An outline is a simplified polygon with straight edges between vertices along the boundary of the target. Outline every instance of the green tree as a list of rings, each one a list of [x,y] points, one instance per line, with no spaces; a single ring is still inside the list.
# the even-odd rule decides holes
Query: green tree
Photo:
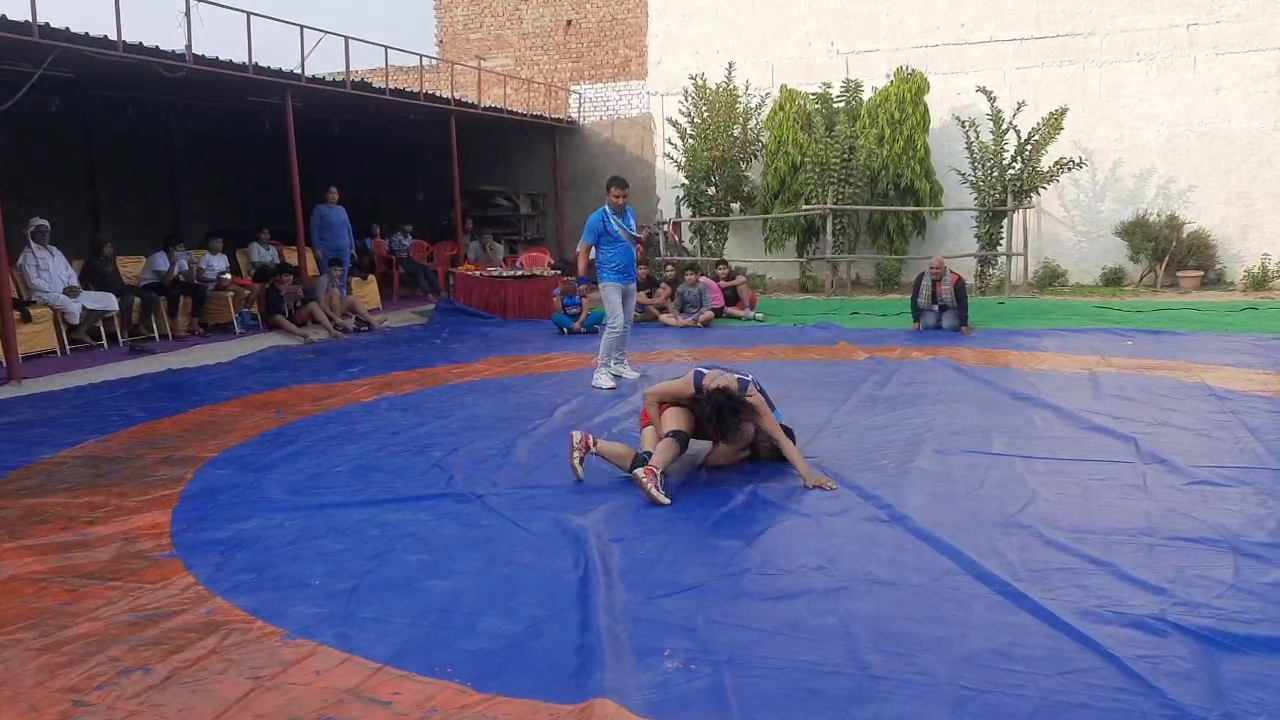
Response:
[[[807,93],[783,85],[764,122],[765,142],[757,207],[763,214],[797,213],[803,205],[828,203],[855,204],[859,197],[857,122],[863,103],[861,82],[845,78],[836,94],[827,82],[815,93]],[[797,257],[804,257],[818,249],[825,227],[822,215],[771,218],[764,223],[765,252],[778,253],[792,247]],[[855,218],[837,215],[833,229],[834,250],[851,252],[856,247],[860,230]],[[802,288],[808,289],[814,282],[807,266],[802,267]]]
[[[752,171],[763,150],[763,116],[769,97],[753,91],[749,83],[737,83],[734,63],[729,63],[722,80],[711,84],[703,73],[690,76],[688,85],[683,88],[678,117],[667,119],[673,137],[668,138],[665,156],[683,177],[677,202],[688,209],[691,217],[723,217],[733,214],[733,205],[748,209],[754,205],[756,189]],[[697,242],[702,254],[712,257],[721,255],[728,240],[729,223],[725,222],[691,223],[691,239]]]
[[[943,191],[933,164],[929,142],[931,119],[927,101],[930,84],[923,72],[904,66],[896,69],[889,83],[873,93],[861,108],[856,126],[859,166],[863,174],[860,184],[868,205],[934,207],[941,203]],[[898,255],[906,254],[913,239],[924,234],[929,219],[938,213],[886,212],[869,212],[865,218],[865,230],[874,248],[879,254]],[[878,262],[876,276],[883,287],[901,279],[902,260]]]
[[[970,193],[975,206],[984,208],[1003,207],[1012,199],[1012,206],[1028,205],[1065,175],[1088,166],[1082,157],[1060,157],[1045,165],[1049,150],[1063,132],[1068,110],[1066,105],[1053,109],[1025,132],[1016,124],[1027,103],[1018,102],[1011,114],[1000,108],[998,96],[984,86],[975,90],[986,99],[988,110],[984,118],[954,116],[964,138],[967,169],[951,168]],[[981,252],[997,252],[1004,246],[1006,210],[976,213],[974,227],[977,250]],[[981,293],[993,287],[1000,261],[996,256],[978,258],[975,283]]]

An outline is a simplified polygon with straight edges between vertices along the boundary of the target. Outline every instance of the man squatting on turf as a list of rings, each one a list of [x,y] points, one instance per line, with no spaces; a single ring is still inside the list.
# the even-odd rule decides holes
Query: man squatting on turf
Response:
[[[571,466],[578,481],[583,480],[585,459],[589,455],[597,455],[631,475],[634,482],[653,503],[665,505],[672,503],[663,486],[665,469],[686,452],[691,439],[710,441],[714,445],[702,463],[710,467],[732,465],[747,459],[787,460],[800,474],[807,488],[835,489],[835,483],[810,467],[796,445],[794,432],[780,422],[780,414],[759,382],[749,373],[712,366],[694,368],[682,377],[657,384],[646,391],[644,408],[641,414],[641,448],[639,452],[622,443],[600,439],[579,430],[571,433]]]

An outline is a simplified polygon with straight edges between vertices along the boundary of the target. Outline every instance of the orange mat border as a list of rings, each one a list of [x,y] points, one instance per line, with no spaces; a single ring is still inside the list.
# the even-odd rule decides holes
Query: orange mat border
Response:
[[[0,482],[0,505],[16,510],[0,535],[0,706],[9,720],[158,718],[164,720],[234,720],[332,717],[371,720],[430,717],[437,720],[483,717],[498,720],[636,720],[636,716],[607,699],[569,706],[478,693],[466,686],[404,672],[309,641],[295,639],[213,595],[188,573],[171,544],[171,515],[185,485],[208,459],[274,428],[347,405],[445,384],[588,369],[595,360],[587,355],[494,357],[478,362],[407,371],[334,384],[291,387],[240,398],[150,422],[84,444],[18,470]],[[770,360],[946,359],[963,364],[1075,373],[1100,371],[1152,375],[1249,393],[1280,396],[1280,373],[1179,362],[961,348],[863,348],[845,345],[710,349],[633,355],[636,364],[695,362],[747,363]]]

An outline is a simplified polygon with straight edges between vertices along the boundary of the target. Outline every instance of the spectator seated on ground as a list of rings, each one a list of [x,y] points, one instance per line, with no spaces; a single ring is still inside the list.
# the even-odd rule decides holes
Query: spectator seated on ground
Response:
[[[81,344],[91,344],[88,331],[104,318],[119,312],[119,300],[110,292],[83,290],[74,270],[61,251],[50,244],[51,226],[47,220],[37,217],[30,220],[24,231],[27,241],[18,259],[17,268],[36,302],[58,311],[67,327],[67,336]]]
[[[257,232],[254,239],[248,246],[250,264],[252,273],[251,280],[257,285],[261,286],[270,282],[276,275],[276,268],[280,261],[279,255],[276,248],[271,242],[271,234],[269,229],[265,227],[260,227]]]
[[[919,274],[913,283],[911,296],[912,330],[933,330],[940,329],[959,332],[968,335],[973,333],[969,325],[969,307],[966,282],[960,275],[949,270],[943,257],[939,255],[931,259],[927,270]]]
[[[572,278],[565,278],[553,293],[553,301],[556,309],[552,316],[552,320],[562,334],[598,333],[600,325],[605,321],[606,315],[602,307],[591,309],[593,303],[589,285],[578,287]]]
[[[188,331],[206,338],[208,334],[199,321],[208,297],[208,288],[196,281],[195,269],[191,265],[190,253],[186,251],[184,241],[171,235],[165,239],[161,250],[148,257],[138,279],[141,287],[166,299],[168,314],[171,321],[171,328],[175,337],[185,337]],[[191,300],[191,316],[188,328],[180,328],[177,323],[181,301],[184,296]]]
[[[486,232],[478,237],[473,235],[467,246],[466,253],[467,262],[473,265],[484,268],[503,267],[505,251],[502,244],[497,242],[491,233]]]
[[[219,235],[209,236],[207,243],[207,251],[198,262],[196,269],[197,280],[210,291],[230,292],[233,297],[233,308],[240,312],[256,303],[259,290],[252,280],[237,279],[232,277],[230,261],[224,253],[224,241]]]
[[[715,315],[711,307],[712,299],[707,283],[702,282],[702,276],[699,266],[695,263],[690,263],[684,267],[684,282],[676,287],[673,305],[658,318],[663,324],[679,327],[707,327],[713,320]]]
[[[663,267],[663,270],[659,286],[659,292],[664,298],[665,302],[663,307],[659,308],[660,313],[665,312],[674,300],[676,290],[681,283],[682,278],[678,266],[673,262],[666,262]]]
[[[383,240],[380,225],[376,224],[370,224],[369,233],[364,239],[355,241],[355,250],[348,273],[363,280],[367,279],[376,272],[376,261],[374,253],[374,243],[379,240]]]
[[[114,245],[107,237],[98,235],[91,244],[90,257],[85,261],[80,273],[81,285],[83,289],[110,293],[118,298],[122,337],[140,337],[151,333],[152,324],[159,310],[159,297],[154,293],[137,286],[128,285],[121,274],[114,252]],[[138,309],[138,319],[136,325],[132,324],[135,303]]]
[[[715,318],[719,318],[725,316],[725,297],[719,285],[716,281],[702,273],[700,265],[694,264],[698,268],[699,274],[699,281],[705,285],[709,293],[711,305],[710,308]]]
[[[335,329],[327,315],[313,297],[306,293],[303,287],[294,283],[296,270],[288,264],[279,264],[275,276],[264,290],[264,304],[267,326],[301,339],[306,343],[314,342],[314,338],[302,328],[311,322],[315,322],[323,328],[331,339],[345,337],[342,333]]]
[[[440,294],[440,284],[435,269],[412,258],[409,245],[413,242],[414,225],[406,222],[397,233],[392,234],[388,241],[389,250],[395,258],[400,270],[429,302],[436,302]]]
[[[345,281],[342,260],[337,257],[329,258],[327,267],[328,281],[323,294],[319,299],[319,304],[334,325],[341,330],[352,331],[371,331],[382,327],[388,320],[384,317],[371,315],[360,300],[351,293],[342,294],[342,285]],[[351,316],[353,320],[348,320],[346,316]]]
[[[737,273],[726,259],[721,258],[716,261],[716,282],[723,295],[725,316],[747,320],[763,321],[765,317],[763,313],[758,313],[754,310],[755,304],[755,298],[751,289],[747,284],[747,277]]]
[[[647,262],[641,261],[637,266],[637,291],[635,313],[635,321],[640,322],[658,320],[663,308],[668,304],[670,298],[666,286],[660,283],[654,276]]]

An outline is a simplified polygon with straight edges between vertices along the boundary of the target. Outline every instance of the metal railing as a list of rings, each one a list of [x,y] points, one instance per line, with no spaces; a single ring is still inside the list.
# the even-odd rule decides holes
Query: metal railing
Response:
[[[30,0],[30,40],[91,52],[125,55],[163,64],[193,67],[224,74],[254,76],[270,81],[366,95],[379,94],[396,101],[451,107],[463,112],[512,117],[534,122],[565,125],[582,116],[582,94],[568,87],[484,68],[482,63],[468,64],[231,6],[214,0],[184,0],[183,22],[185,60],[180,62],[130,51],[124,32],[121,9],[122,0],[100,0],[114,3],[115,50],[60,42],[41,36],[38,0]],[[193,8],[212,7],[243,16],[248,61],[243,70],[237,69],[240,63],[201,63],[194,49]],[[299,51],[293,79],[266,75],[255,62],[254,23],[274,23],[297,31]],[[307,75],[306,63],[309,55],[308,34],[340,39],[343,44],[344,67],[341,72]],[[365,45],[382,51],[382,68],[355,69],[351,66],[351,45]],[[391,64],[392,53],[408,57],[415,65]],[[355,85],[362,80],[379,87],[373,93]],[[407,82],[397,82],[393,76],[407,73],[411,76]],[[0,35],[15,35],[0,29]]]
[[[667,256],[665,242],[668,228],[698,223],[760,221],[779,218],[820,215],[825,217],[826,225],[822,252],[804,257],[779,256],[758,258],[726,257],[731,263],[753,264],[768,263],[830,263],[835,271],[828,278],[827,292],[834,292],[836,280],[843,278],[847,292],[853,287],[852,268],[854,262],[892,260],[915,261],[931,259],[932,255],[846,254],[832,252],[833,221],[836,213],[863,212],[930,212],[1004,213],[1005,243],[1003,250],[942,254],[945,260],[996,257],[1004,261],[1004,296],[1009,297],[1014,283],[1013,269],[1015,260],[1020,261],[1022,268],[1021,279],[1024,284],[1030,282],[1028,212],[1036,209],[1036,205],[1015,205],[1011,197],[1007,205],[998,207],[951,206],[929,207],[842,205],[829,204],[801,206],[798,211],[771,214],[672,218],[661,221],[659,233],[660,253],[666,261],[706,261],[699,244],[694,247],[696,254],[692,256]],[[1015,217],[1020,220],[1021,234],[1016,233]]]

